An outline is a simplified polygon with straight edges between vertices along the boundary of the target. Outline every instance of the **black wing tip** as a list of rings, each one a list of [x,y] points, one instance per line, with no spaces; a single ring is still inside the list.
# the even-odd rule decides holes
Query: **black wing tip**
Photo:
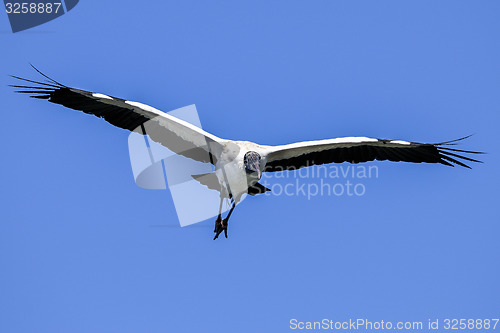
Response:
[[[32,68],[41,75],[53,83],[62,87],[66,87],[66,86],[51,78],[45,74],[41,72],[38,68],[36,68],[33,64],[29,63]]]
[[[456,139],[443,142],[438,143],[434,143],[432,144],[436,146],[445,145],[456,145],[457,142],[462,141],[471,137],[476,134],[474,133],[473,133],[466,136]]]
[[[26,82],[33,83],[39,86],[33,86],[7,85],[15,88],[38,89],[42,89],[55,91],[55,90],[63,88],[68,88],[68,87],[51,78],[43,73],[32,64],[30,62],[30,66],[38,73],[48,80],[46,82],[36,81],[37,80],[32,80],[14,75],[8,75],[12,78]]]
[[[437,147],[441,150],[443,150],[457,152],[472,154],[487,154],[487,152],[476,151],[466,150],[457,149],[446,147]]]
[[[43,87],[49,87],[57,89],[62,88],[66,87],[65,86],[53,84],[50,83],[37,81],[24,78],[13,75],[9,75],[13,78],[24,81],[24,82],[28,82],[39,85]],[[26,86],[24,87],[31,88],[39,88],[41,87],[31,86]]]
[[[439,154],[440,159],[440,163],[453,166],[458,165],[470,169],[472,168],[464,162],[485,163],[477,159],[474,159],[463,154],[486,154],[485,152],[468,150],[458,149],[446,147],[443,147],[444,144],[445,146],[452,145],[456,145],[460,141],[470,138],[474,134],[470,134],[461,138],[444,142],[432,144],[437,150]]]
[[[38,73],[47,79],[46,82],[38,81],[25,78],[14,75],[8,75],[13,78],[28,83],[24,85],[20,84],[11,84],[7,86],[14,88],[18,88],[13,92],[18,93],[29,94],[31,98],[44,99],[50,99],[53,93],[60,89],[68,88],[68,87],[54,80],[43,73],[30,63],[30,66]]]

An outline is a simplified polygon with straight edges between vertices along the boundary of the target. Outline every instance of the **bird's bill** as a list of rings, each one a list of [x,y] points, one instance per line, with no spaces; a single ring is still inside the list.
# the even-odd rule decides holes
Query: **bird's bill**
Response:
[[[257,159],[252,159],[247,162],[246,169],[247,173],[251,173],[256,172],[260,180],[262,173],[260,169],[260,161]]]

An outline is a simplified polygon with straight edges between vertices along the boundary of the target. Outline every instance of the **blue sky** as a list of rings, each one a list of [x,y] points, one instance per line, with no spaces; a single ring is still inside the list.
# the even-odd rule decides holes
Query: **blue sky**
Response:
[[[70,13],[29,31],[11,34],[6,13],[0,21],[3,56],[0,71],[3,128],[0,245],[0,332],[288,332],[291,318],[303,321],[365,319],[373,321],[424,321],[439,318],[497,318],[500,307],[498,169],[500,62],[498,1],[444,1],[179,1],[119,2],[82,0]],[[444,141],[475,133],[459,147],[488,152],[472,170],[435,165],[376,162],[378,179],[359,180],[367,187],[364,196],[275,196],[250,198],[237,207],[230,222],[229,239],[212,240],[213,220],[184,228],[176,227],[177,217],[169,192],[139,189],[134,183],[128,155],[127,133],[96,118],[49,103],[14,94],[6,85],[14,82],[7,74],[36,78],[30,62],[62,83],[145,103],[167,111],[195,103],[204,129],[221,137],[273,144],[346,136],[362,136],[428,142]]]

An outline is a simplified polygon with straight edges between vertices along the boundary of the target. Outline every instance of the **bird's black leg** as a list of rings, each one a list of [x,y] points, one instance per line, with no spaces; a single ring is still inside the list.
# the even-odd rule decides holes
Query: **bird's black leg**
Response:
[[[219,211],[218,217],[217,218],[215,222],[214,234],[215,233],[217,233],[218,227],[221,223],[222,220],[221,215],[222,205],[223,201],[223,197],[221,196]],[[215,239],[216,239],[218,235],[214,238]]]
[[[216,233],[218,229],[222,219],[220,214],[219,214],[215,222],[214,233]]]
[[[219,210],[219,214],[215,222],[214,234],[215,233],[217,234],[214,236],[214,240],[218,238],[219,234],[223,231],[224,226],[223,225],[223,220],[221,216],[222,207],[223,199],[224,199],[221,195],[221,198]]]
[[[227,237],[227,231],[228,221],[234,209],[236,204],[234,200],[232,200],[232,206],[228,214],[225,219],[222,220],[223,229],[225,234],[226,239]]]
[[[220,234],[223,230],[226,238],[228,237],[227,234],[228,221],[236,205],[236,203],[234,199],[230,196],[231,198],[232,206],[228,214],[225,219],[222,219],[220,213],[216,221],[215,229],[214,231],[216,234],[213,240],[217,239]]]

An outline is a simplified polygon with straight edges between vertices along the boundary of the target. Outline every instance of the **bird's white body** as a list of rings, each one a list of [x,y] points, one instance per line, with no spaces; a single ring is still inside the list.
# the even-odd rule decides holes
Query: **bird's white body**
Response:
[[[221,187],[225,193],[231,193],[235,198],[239,198],[243,194],[247,193],[248,188],[254,185],[260,180],[260,176],[255,173],[247,173],[244,164],[244,157],[249,151],[257,152],[262,158],[263,163],[261,165],[265,165],[265,158],[267,155],[267,146],[263,146],[247,141],[241,141],[223,140],[222,151],[219,159],[215,166],[215,171]],[[259,171],[263,172],[263,168]]]

